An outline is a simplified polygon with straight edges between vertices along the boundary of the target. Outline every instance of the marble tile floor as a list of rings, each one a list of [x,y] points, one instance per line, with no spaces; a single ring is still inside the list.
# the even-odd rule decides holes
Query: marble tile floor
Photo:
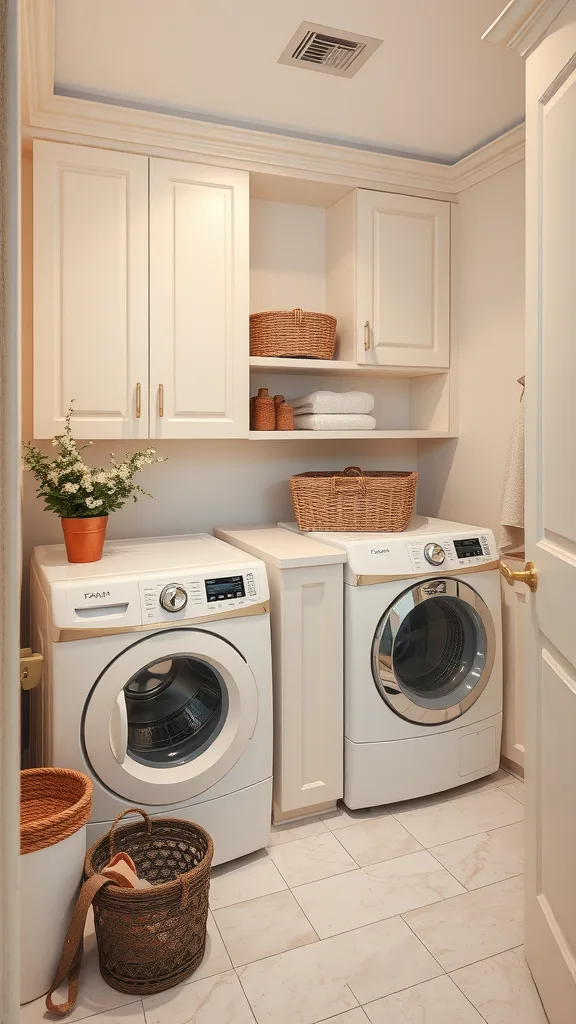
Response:
[[[213,870],[207,951],[203,964],[188,982],[162,994],[136,999],[108,988],[99,976],[93,932],[88,933],[78,1004],[66,1021],[90,1020],[91,1024],[365,1024],[544,1024],[546,1019],[523,955],[523,783],[501,770],[494,776],[439,796],[355,813],[343,807],[318,819],[272,828],[269,849]],[[42,999],[22,1007],[21,1024],[36,1024],[49,1018]]]

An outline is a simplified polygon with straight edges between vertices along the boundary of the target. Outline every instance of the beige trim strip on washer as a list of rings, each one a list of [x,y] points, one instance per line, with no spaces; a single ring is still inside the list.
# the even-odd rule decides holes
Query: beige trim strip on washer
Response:
[[[56,629],[51,637],[54,642],[66,642],[97,637],[120,634],[147,632],[173,628],[177,626],[186,626],[226,619],[264,614],[269,611],[269,602],[263,602],[249,606],[206,616],[178,620],[174,622],[165,622],[122,627],[86,628]]]
[[[430,577],[452,577],[458,575],[489,571],[497,569],[499,564],[497,560],[478,565],[462,567],[457,569],[435,570],[431,565],[429,574],[421,572],[412,574],[384,575],[368,575],[366,574],[356,575],[353,586],[365,586],[407,579],[421,579]]]

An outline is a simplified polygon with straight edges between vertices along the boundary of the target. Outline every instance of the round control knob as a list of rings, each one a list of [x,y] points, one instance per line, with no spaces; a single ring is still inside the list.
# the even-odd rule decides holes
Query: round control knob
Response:
[[[446,556],[443,548],[438,544],[434,542],[425,545],[424,550],[424,554],[426,559],[431,565],[438,566],[444,562]]]
[[[183,587],[177,584],[169,584],[162,589],[160,596],[160,604],[162,608],[168,612],[173,613],[180,611],[185,608],[188,599],[186,591]]]

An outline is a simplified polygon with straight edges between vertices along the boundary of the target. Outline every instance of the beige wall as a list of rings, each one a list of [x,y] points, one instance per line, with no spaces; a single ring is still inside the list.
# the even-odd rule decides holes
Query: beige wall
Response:
[[[340,442],[165,441],[157,444],[158,452],[170,461],[143,474],[142,484],[156,496],[129,505],[111,517],[108,537],[149,536],[208,530],[214,525],[273,521],[291,516],[288,477],[295,472],[357,464],[369,468],[412,469],[417,465],[421,474],[417,509],[422,513],[498,528],[500,495],[508,438],[520,393],[516,379],[523,371],[523,200],[523,164],[518,164],[463,192],[456,216],[453,287],[460,438],[457,442],[421,442],[417,456],[415,442],[350,441]],[[31,160],[25,159],[23,174],[24,198],[23,240],[25,289],[23,309],[24,438],[31,438],[32,402],[31,210],[30,206]],[[25,588],[32,546],[61,541],[60,523],[36,500],[33,479],[25,473],[23,535]],[[118,452],[138,450],[138,444],[97,442],[89,457],[96,464],[105,463],[111,446]]]
[[[108,538],[169,535],[211,530],[214,525],[243,525],[293,518],[288,480],[291,474],[316,469],[328,469],[360,464],[367,469],[415,469],[417,464],[417,442],[349,441],[189,441],[159,441],[155,446],[159,455],[167,456],[169,461],[142,474],[142,485],[154,494],[153,499],[142,497],[135,505],[131,502],[110,517]],[[31,158],[25,158],[23,170],[23,246],[24,268],[23,329],[24,439],[32,438],[32,275]],[[34,545],[62,542],[59,519],[43,510],[43,503],[36,498],[33,477],[25,472],[23,487],[24,505],[23,528],[24,573],[23,630],[26,636],[28,563]],[[111,448],[119,455],[146,447],[143,442],[96,442],[88,458],[93,465],[106,464]],[[49,442],[38,442],[47,452],[51,450]]]
[[[509,436],[517,410],[521,392],[517,379],[524,371],[524,165],[522,161],[463,192],[455,214],[452,287],[454,327],[455,371],[457,379],[458,440],[446,443],[428,442],[419,446],[419,509],[426,514],[492,528],[498,539],[500,499]]]

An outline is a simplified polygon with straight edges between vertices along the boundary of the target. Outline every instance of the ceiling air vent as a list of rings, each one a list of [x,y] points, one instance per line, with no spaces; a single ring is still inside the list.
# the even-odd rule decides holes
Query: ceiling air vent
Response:
[[[349,32],[344,33],[339,30],[307,22],[303,22],[279,58],[278,63],[300,67],[348,78],[352,77],[381,44],[382,40],[364,36]]]

